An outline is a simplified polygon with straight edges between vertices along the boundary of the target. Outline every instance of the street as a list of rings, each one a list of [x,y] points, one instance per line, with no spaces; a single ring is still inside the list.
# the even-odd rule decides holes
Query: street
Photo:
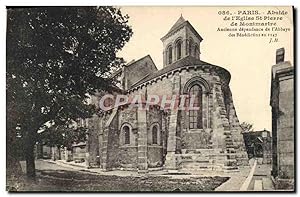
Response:
[[[139,177],[127,176],[103,175],[75,170],[71,168],[59,166],[59,165],[45,161],[40,160],[36,161],[37,177],[36,182],[25,181],[24,186],[18,191],[50,191],[57,192],[80,191],[96,191],[100,192],[123,191],[134,192],[143,191],[154,191],[158,192],[175,191],[212,191],[224,182],[228,180],[228,177],[201,177],[179,178],[174,178],[166,176],[149,176],[147,177],[143,176]],[[23,172],[25,168],[24,162],[21,161]]]

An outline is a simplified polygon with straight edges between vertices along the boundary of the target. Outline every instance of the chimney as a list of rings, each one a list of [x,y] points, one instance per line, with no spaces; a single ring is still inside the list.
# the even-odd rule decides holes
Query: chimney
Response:
[[[276,64],[283,62],[284,62],[285,49],[284,48],[280,48],[276,50]]]

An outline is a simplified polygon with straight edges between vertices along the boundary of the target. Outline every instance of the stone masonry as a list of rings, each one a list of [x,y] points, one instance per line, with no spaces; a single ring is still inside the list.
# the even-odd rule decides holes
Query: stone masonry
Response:
[[[89,159],[94,165],[106,170],[122,169],[127,170],[136,170],[141,173],[146,173],[150,170],[172,170],[181,171],[204,170],[227,171],[238,170],[240,166],[249,164],[243,140],[242,131],[234,106],[231,91],[229,85],[231,75],[226,69],[200,60],[200,45],[203,39],[188,21],[181,16],[167,34],[161,39],[164,47],[163,56],[163,69],[158,70],[149,55],[136,61],[130,62],[113,76],[119,80],[119,93],[131,97],[138,95],[146,98],[150,95],[167,96],[171,102],[170,98],[174,98],[175,108],[169,109],[156,105],[151,105],[149,110],[141,110],[137,107],[131,108],[126,104],[115,106],[108,110],[101,110],[91,121],[93,128],[89,137]],[[178,107],[185,104],[180,101],[181,95],[190,96],[193,87],[200,106],[198,111],[184,110]],[[92,96],[92,102],[98,105],[101,95]],[[144,105],[148,104],[143,101],[136,104]]]

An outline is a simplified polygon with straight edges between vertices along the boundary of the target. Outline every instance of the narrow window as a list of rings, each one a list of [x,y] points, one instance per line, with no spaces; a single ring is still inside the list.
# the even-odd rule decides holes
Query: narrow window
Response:
[[[130,144],[130,130],[128,126],[124,126],[123,129],[124,134],[125,138],[125,144]]]
[[[171,45],[168,49],[168,64],[171,64],[172,62],[172,47]]]
[[[157,140],[158,136],[158,131],[157,126],[153,126],[152,131],[152,143],[154,144],[158,144],[157,141],[158,143],[158,138]]]
[[[176,45],[176,46],[177,60],[181,59],[181,58],[182,49],[181,51],[182,41],[178,41]]]
[[[189,128],[192,129],[199,129],[203,128],[202,121],[202,90],[200,86],[199,85],[195,85],[191,87],[189,91],[189,95],[195,97],[193,105],[194,107],[198,107],[200,109],[195,110],[193,109],[189,110]]]

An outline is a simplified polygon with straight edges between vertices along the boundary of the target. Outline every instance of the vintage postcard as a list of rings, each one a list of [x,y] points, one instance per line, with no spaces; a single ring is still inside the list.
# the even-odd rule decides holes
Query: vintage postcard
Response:
[[[163,6],[112,6],[76,7],[7,7],[6,55],[6,165],[6,190],[10,192],[80,192],[246,192],[295,191],[294,68],[294,6]]]

